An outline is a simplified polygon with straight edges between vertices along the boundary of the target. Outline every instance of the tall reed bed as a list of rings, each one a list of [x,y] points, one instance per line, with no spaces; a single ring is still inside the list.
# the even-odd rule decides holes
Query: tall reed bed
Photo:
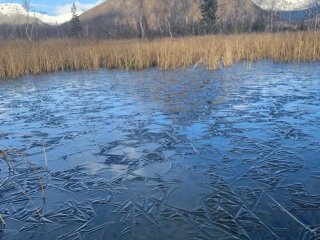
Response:
[[[281,62],[296,61],[320,61],[320,32],[296,32],[294,33],[272,33],[229,35],[222,35],[168,39],[146,40],[108,40],[102,41],[66,39],[53,39],[33,42],[18,40],[0,42],[0,78],[15,77],[59,71],[76,70],[94,70],[99,68],[137,70],[154,67],[166,70],[186,67],[200,64],[212,69],[229,66],[235,62],[248,61],[252,62],[264,59]]]

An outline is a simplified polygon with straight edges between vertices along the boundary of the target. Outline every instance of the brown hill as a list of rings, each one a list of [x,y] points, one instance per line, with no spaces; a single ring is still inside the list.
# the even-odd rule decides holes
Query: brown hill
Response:
[[[201,14],[200,7],[202,0],[108,0],[82,14],[79,19],[88,26],[88,29],[95,29],[107,35],[118,35],[119,32],[127,32],[127,34],[134,34],[142,36],[149,32],[156,32],[162,35],[180,35],[185,32],[196,31],[201,19]],[[225,30],[233,26],[235,31],[240,27],[242,31],[246,27],[252,27],[258,16],[258,10],[250,0],[218,0],[218,22],[220,29]]]

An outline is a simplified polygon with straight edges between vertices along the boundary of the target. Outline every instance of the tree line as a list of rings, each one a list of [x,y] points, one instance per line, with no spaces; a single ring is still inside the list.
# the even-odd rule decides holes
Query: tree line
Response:
[[[314,6],[305,12],[307,16],[305,21],[296,21],[290,14],[286,16],[272,9],[266,11],[261,9],[256,6],[249,0],[155,0],[118,0],[118,8],[113,11],[109,11],[104,14],[91,18],[79,17],[75,2],[70,10],[72,14],[70,21],[59,26],[53,26],[44,24],[37,20],[32,20],[29,14],[30,10],[30,0],[23,0],[22,4],[27,13],[26,20],[24,24],[0,24],[0,38],[5,39],[25,38],[30,40],[34,39],[71,37],[80,38],[95,38],[99,39],[120,38],[146,38],[169,37],[223,33],[262,32],[266,31],[273,32],[273,31],[318,30],[318,1],[314,0]]]

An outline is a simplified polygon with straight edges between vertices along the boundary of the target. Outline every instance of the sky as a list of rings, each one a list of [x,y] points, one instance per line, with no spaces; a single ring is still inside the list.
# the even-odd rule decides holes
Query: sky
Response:
[[[71,6],[74,1],[70,0],[30,0],[32,6],[32,10],[30,11],[35,11],[47,14],[52,16],[63,15],[69,14],[71,10]],[[104,1],[102,0],[77,0],[76,3],[78,11],[78,13],[81,13],[89,9],[102,2]],[[20,3],[23,1],[19,0],[0,0],[0,3]]]

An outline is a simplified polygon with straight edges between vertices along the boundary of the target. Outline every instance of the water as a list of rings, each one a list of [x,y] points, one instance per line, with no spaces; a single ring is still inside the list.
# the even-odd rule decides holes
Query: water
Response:
[[[249,66],[242,64],[212,72],[199,69],[162,72],[155,69],[139,72],[106,71],[51,74],[15,80],[5,80],[0,83],[0,212],[6,224],[6,228],[0,235],[0,239],[272,239],[316,239],[320,237],[320,91],[319,64],[275,64],[267,62],[262,62]]]

